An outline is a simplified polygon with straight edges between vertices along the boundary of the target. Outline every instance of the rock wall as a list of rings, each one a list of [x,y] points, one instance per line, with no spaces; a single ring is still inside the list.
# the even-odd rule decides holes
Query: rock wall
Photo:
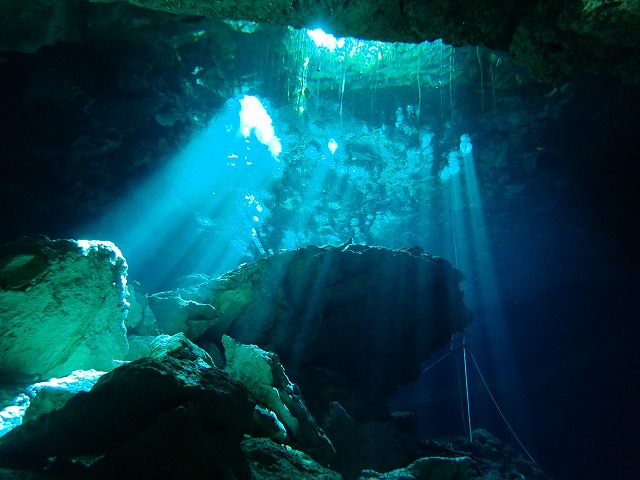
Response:
[[[15,382],[66,375],[73,371],[93,368],[107,372],[117,365],[115,361],[124,358],[128,348],[124,323],[127,314],[126,289],[126,262],[117,248],[109,242],[93,242],[66,240],[52,240],[42,236],[24,238],[0,247],[0,377],[3,382]]]

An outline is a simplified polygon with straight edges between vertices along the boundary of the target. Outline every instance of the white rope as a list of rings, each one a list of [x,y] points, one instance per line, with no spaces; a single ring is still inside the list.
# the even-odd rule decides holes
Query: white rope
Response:
[[[460,358],[456,357],[456,369],[458,384],[459,397],[460,403],[463,430],[466,434],[466,425],[465,408],[465,403],[463,397],[463,392],[461,383],[459,363],[459,359]]]
[[[470,350],[470,354],[472,359],[488,393],[500,415],[516,440],[527,455],[533,463],[537,464],[537,463],[522,443],[510,425],[502,411],[498,405],[491,391],[480,370],[478,365],[472,352]]]
[[[423,373],[430,369],[441,361],[449,355],[452,351],[453,350],[449,350],[448,352],[439,359],[424,369],[422,372]]]
[[[467,371],[466,348],[464,345],[464,336],[463,338],[463,354],[464,362],[465,384],[466,391],[467,409],[467,414],[469,430],[469,435],[470,443],[473,443],[473,436],[471,423],[470,408],[469,396],[468,377]]]

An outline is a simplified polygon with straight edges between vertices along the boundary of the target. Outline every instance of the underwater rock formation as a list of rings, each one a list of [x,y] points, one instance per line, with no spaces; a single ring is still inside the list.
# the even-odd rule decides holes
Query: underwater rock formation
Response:
[[[123,358],[128,348],[124,323],[127,311],[125,279],[127,270],[126,262],[117,248],[109,242],[91,242],[67,240],[50,240],[44,236],[26,237],[0,247],[0,315],[2,319],[0,326],[0,378],[5,382],[22,381],[66,375],[75,370],[95,369],[107,371],[116,367],[115,361]]]
[[[324,480],[339,480],[343,477],[338,473],[323,467],[304,453],[276,443],[266,438],[245,438],[241,445],[243,451],[250,463],[251,475],[252,480],[299,480],[315,479]]]
[[[508,444],[504,443],[489,432],[483,429],[475,429],[473,433],[473,443],[469,443],[469,437],[453,436],[436,439],[431,439],[424,442],[425,451],[431,456],[448,457],[466,457],[468,461],[468,479],[476,479],[509,480],[516,478],[523,478],[529,480],[550,480],[550,477],[545,474],[538,465],[526,458],[524,454]],[[390,478],[385,476],[378,477],[371,478]]]
[[[208,304],[204,304],[189,300],[184,300],[176,292],[165,292],[152,295],[149,299],[149,305],[156,319],[158,326],[163,333],[170,335],[180,332],[184,333],[187,338],[194,340],[198,338],[206,331],[214,325],[219,315],[214,307]]]
[[[44,467],[56,478],[121,478],[196,478],[249,479],[249,469],[240,448],[244,433],[250,431],[254,406],[243,386],[215,367],[207,354],[180,335],[173,337],[160,336],[152,349],[151,356],[122,366],[103,376],[90,392],[77,394],[61,408],[45,414],[14,429],[0,440],[0,465],[4,467],[39,470]]]
[[[420,374],[420,363],[449,341],[451,334],[464,328],[471,322],[471,314],[465,305],[459,284],[463,276],[445,260],[423,253],[420,249],[392,250],[361,245],[346,245],[342,247],[309,247],[275,254],[252,264],[246,264],[218,278],[173,292],[182,301],[212,305],[221,317],[200,339],[197,343],[218,342],[225,333],[239,342],[253,344],[277,354],[293,380],[298,383],[314,415],[325,416],[331,401],[338,401],[352,415],[359,419],[384,420],[387,416],[385,397],[397,387],[415,379]],[[182,312],[176,309],[175,316],[182,316]]]
[[[249,391],[251,399],[267,410],[274,413],[278,420],[286,429],[287,436],[293,441],[284,442],[306,453],[323,465],[328,465],[335,452],[333,445],[316,423],[314,418],[307,409],[299,390],[288,378],[276,355],[262,350],[254,345],[243,345],[224,335],[223,342],[227,362],[225,370],[233,378],[241,382]]]
[[[442,480],[457,480],[469,478],[467,475],[469,459],[465,457],[452,458],[438,457],[425,457],[417,460],[406,468],[398,469],[385,473],[381,473],[371,470],[363,470],[360,480],[372,479],[385,480],[427,480],[435,478]]]

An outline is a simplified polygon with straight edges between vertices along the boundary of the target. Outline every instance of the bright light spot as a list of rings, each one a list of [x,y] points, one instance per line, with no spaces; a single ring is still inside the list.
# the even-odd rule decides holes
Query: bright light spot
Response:
[[[282,150],[280,139],[275,134],[271,118],[258,98],[254,96],[244,96],[240,101],[241,109],[239,114],[240,118],[240,131],[247,140],[253,131],[256,137],[262,144],[266,145],[274,158],[278,157]]]
[[[334,154],[338,147],[338,144],[334,138],[331,138],[328,142],[328,149],[332,152],[330,153]]]
[[[455,151],[451,151],[448,156],[448,164],[440,171],[439,176],[442,181],[446,181],[453,176],[458,174],[460,171],[460,164],[461,160],[459,152]]]
[[[29,406],[32,398],[36,396],[41,389],[47,388],[66,391],[72,394],[81,391],[89,391],[97,381],[105,372],[93,370],[78,370],[74,371],[69,375],[59,378],[52,378],[47,381],[34,384],[27,387],[25,393],[20,393],[12,400],[11,404],[0,410],[0,438],[12,429],[21,424],[26,410]]]
[[[257,216],[253,216],[253,220],[257,222],[259,222],[259,217]]]
[[[22,419],[28,406],[29,406],[30,401],[28,396],[24,394],[20,394],[12,400],[13,404],[6,407],[0,411],[0,437],[22,423]]]
[[[336,39],[332,34],[328,34],[321,29],[315,29],[313,30],[307,30],[307,33],[311,38],[314,42],[316,46],[326,48],[332,52],[337,48],[342,48],[344,45],[344,38],[340,38]]]
[[[76,370],[64,377],[52,378],[46,381],[33,384],[29,388],[37,391],[42,388],[45,387],[61,389],[73,391],[88,390],[96,383],[98,379],[107,372],[99,371],[92,369],[88,370]]]
[[[464,155],[471,153],[473,147],[472,146],[470,136],[467,134],[463,134],[460,138],[460,152]]]

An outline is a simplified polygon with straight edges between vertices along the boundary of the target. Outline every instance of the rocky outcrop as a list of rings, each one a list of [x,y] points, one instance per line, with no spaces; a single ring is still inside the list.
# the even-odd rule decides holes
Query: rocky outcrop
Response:
[[[174,292],[183,300],[212,305],[220,315],[219,319],[197,342],[219,341],[224,333],[242,343],[253,344],[277,354],[291,377],[299,384],[310,410],[316,415],[325,416],[331,401],[337,401],[359,419],[387,419],[385,397],[396,387],[416,379],[420,372],[420,363],[448,342],[452,333],[464,329],[472,319],[458,284],[463,276],[443,259],[430,256],[419,249],[394,250],[349,244],[342,247],[310,247],[280,253],[241,267],[220,277]],[[179,309],[175,316],[183,315]]]
[[[376,479],[381,480],[430,480],[436,478],[439,480],[458,480],[468,478],[468,467],[469,459],[465,457],[454,458],[434,457],[426,457],[417,460],[407,467],[384,473],[379,473],[372,470],[363,470],[360,480]]]
[[[128,347],[124,322],[127,314],[126,289],[127,264],[118,249],[110,242],[54,240],[42,236],[24,238],[0,247],[0,315],[2,319],[0,326],[0,377],[4,382],[30,380],[65,375],[75,370],[95,369],[105,371],[112,370],[125,355]]]
[[[181,298],[178,292],[165,292],[152,295],[149,299],[149,305],[155,316],[159,328],[164,334],[173,335],[179,332],[184,333],[187,338],[194,340],[198,338],[205,332],[214,325],[219,315],[214,307],[209,304],[205,304],[190,300],[185,300]]]
[[[550,477],[543,472],[539,465],[526,458],[525,454],[510,445],[503,442],[484,429],[475,429],[473,433],[473,443],[469,443],[469,437],[453,436],[437,439],[430,439],[424,442],[425,451],[429,456],[450,458],[457,457],[466,457],[468,468],[468,479],[482,479],[489,478],[497,480],[508,480],[516,478],[524,478],[528,480],[550,480]],[[371,477],[375,478],[389,478],[387,477]]]
[[[122,366],[102,377],[90,392],[77,394],[60,409],[44,414],[11,431],[0,440],[0,466],[38,471],[45,467],[56,478],[127,478],[195,478],[246,479],[250,477],[248,465],[240,448],[244,433],[250,431],[254,406],[243,386],[215,367],[206,353],[196,347],[181,334],[174,337],[160,337],[153,347],[151,356]]]
[[[329,480],[342,480],[341,475],[320,465],[304,453],[273,442],[272,440],[264,438],[246,438],[241,445],[242,449],[250,464],[252,480],[306,480],[310,479]]]
[[[308,410],[298,388],[288,378],[276,355],[262,350],[254,345],[243,345],[224,335],[223,342],[227,363],[225,369],[233,378],[241,382],[249,390],[251,399],[263,408],[258,411],[259,418],[263,418],[265,410],[274,414],[279,424],[283,425],[286,430],[287,437],[283,440],[297,449],[303,451],[323,465],[328,465],[335,453],[333,446]],[[275,441],[280,435],[279,430],[275,430]]]

